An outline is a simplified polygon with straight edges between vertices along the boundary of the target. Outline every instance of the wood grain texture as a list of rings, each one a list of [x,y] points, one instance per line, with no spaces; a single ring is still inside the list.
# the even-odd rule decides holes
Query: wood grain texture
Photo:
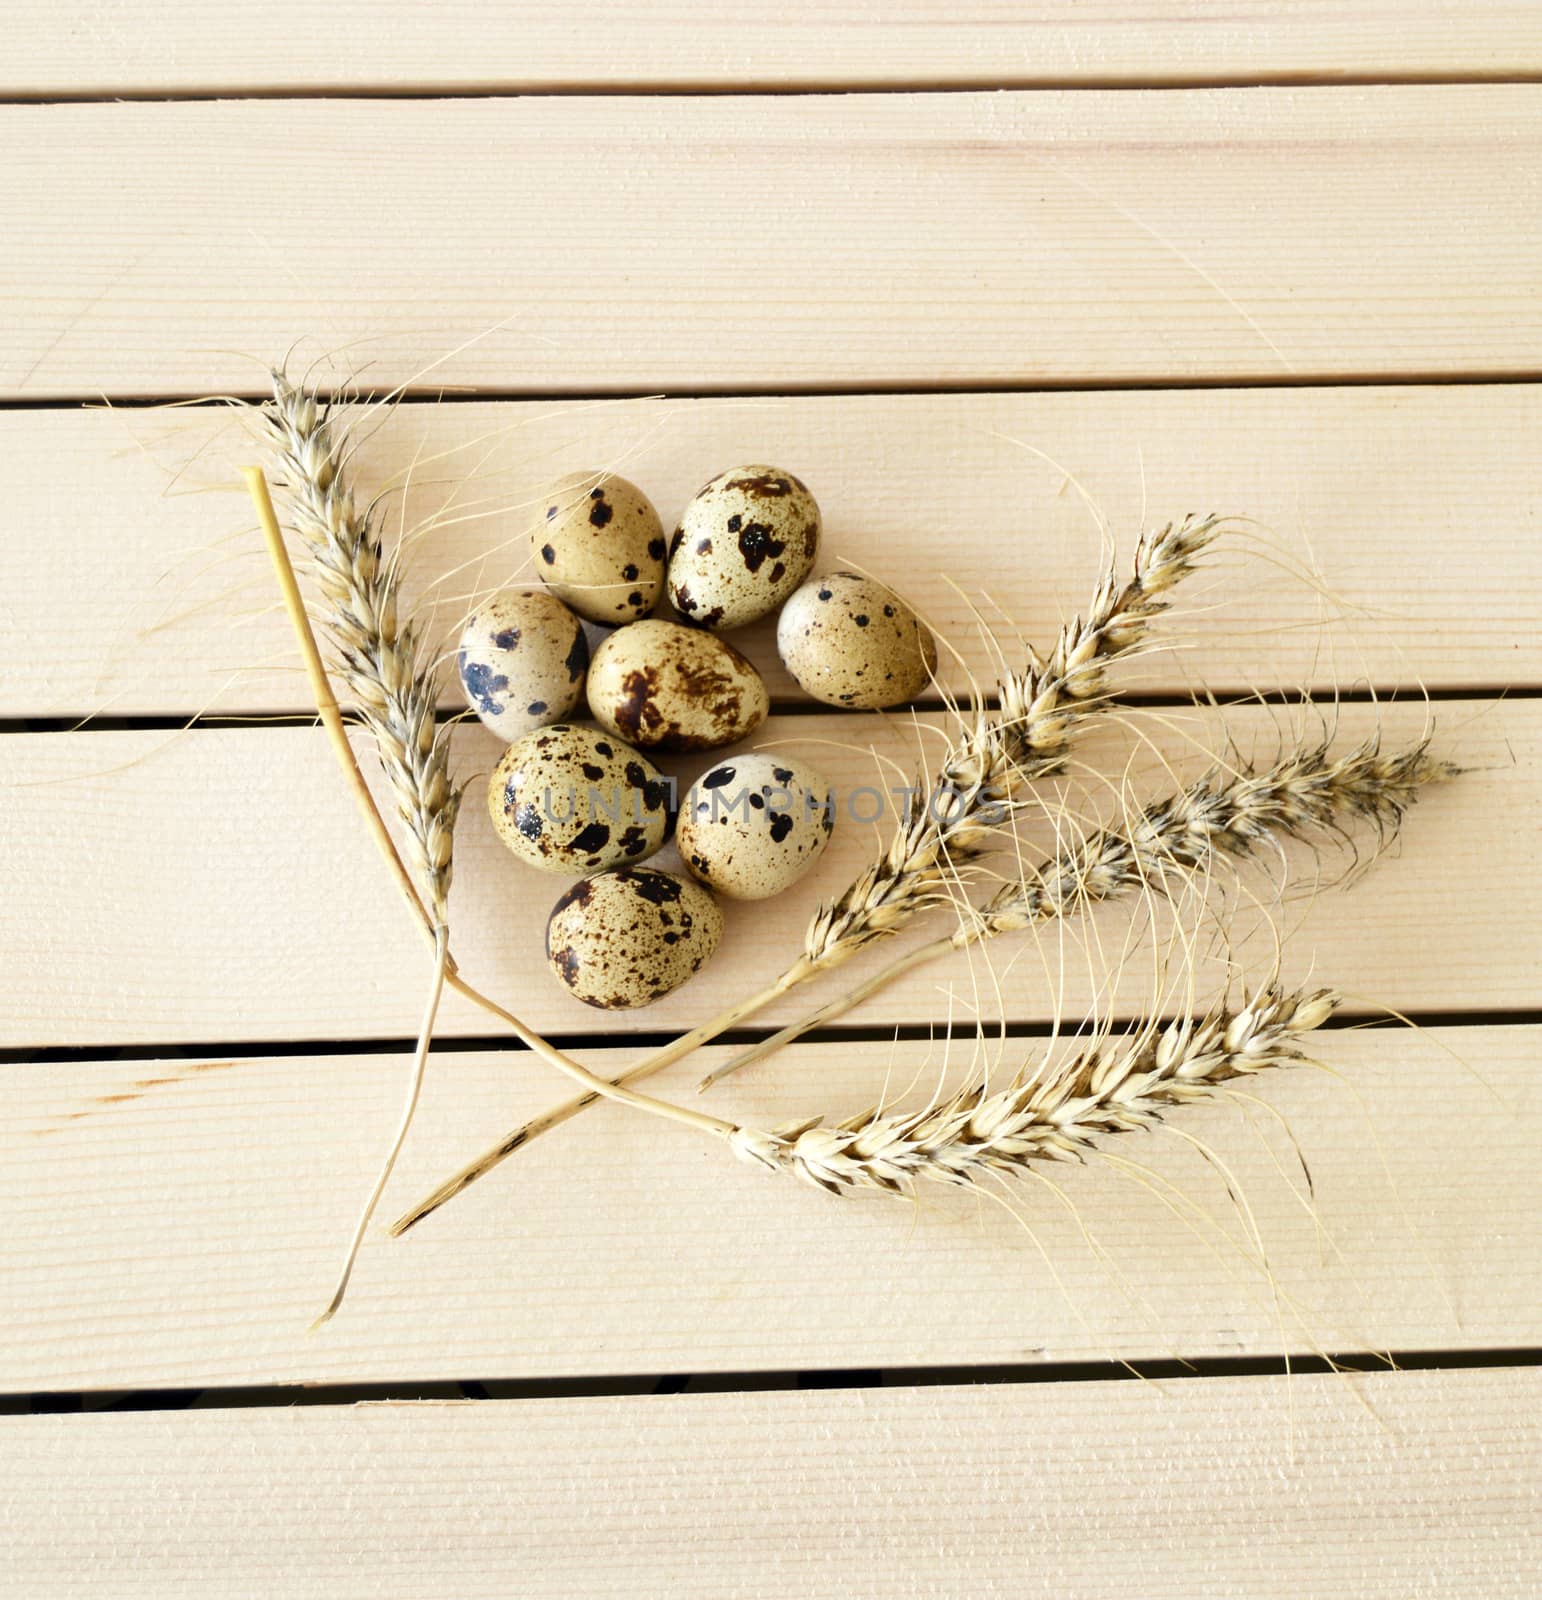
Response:
[[[0,968],[0,1041],[7,1045],[415,1037],[427,969],[424,947],[358,819],[319,731],[293,728],[7,736],[9,824],[0,840],[0,937],[13,954]],[[1534,1005],[1533,910],[1542,892],[1542,703],[1519,701],[1494,707],[1456,701],[1437,708],[1446,746],[1477,769],[1425,799],[1410,819],[1401,849],[1350,892],[1287,906],[1293,960],[1377,1005],[1463,1011]],[[452,913],[457,954],[466,975],[544,1031],[606,1033],[690,1026],[765,983],[791,960],[816,901],[844,887],[875,849],[875,830],[851,819],[877,809],[876,785],[903,780],[877,763],[875,749],[914,769],[914,737],[903,724],[850,716],[772,719],[758,737],[805,754],[832,778],[842,815],[829,851],[796,890],[766,902],[729,904],[723,948],[697,980],[641,1013],[600,1012],[579,1004],[544,969],[544,919],[565,880],[521,866],[493,836],[478,777],[461,815]],[[1133,918],[1128,902],[1090,920],[995,944],[995,983],[985,965],[958,958],[893,987],[862,1010],[864,1023],[931,1022],[947,1012],[1036,1020],[1092,1006]],[[1173,787],[1135,737],[1158,740],[1181,774],[1198,775],[1223,733],[1213,712],[1136,714],[1131,739],[1087,740],[1080,751],[1096,770],[1117,773],[1132,759],[1131,792],[1151,799]],[[829,996],[892,953],[892,944],[866,954],[763,1014],[767,1020],[804,1014],[810,995]],[[1226,718],[1241,746],[1271,760],[1287,714],[1249,707]],[[468,778],[491,769],[499,745],[477,726],[458,736],[458,768]],[[1149,1003],[1150,962],[1132,955],[1116,995],[1121,1008]],[[1267,964],[1272,947],[1244,902],[1237,925],[1238,955]],[[488,1033],[483,1014],[456,1000],[440,1013],[443,1034]],[[1423,706],[1404,704],[1385,711],[1388,738],[1415,738],[1426,725]],[[1345,742],[1376,723],[1369,706],[1343,708]],[[1025,851],[1054,843],[1052,820],[1030,820]],[[668,764],[687,778],[711,764],[701,757]],[[1299,860],[1295,888],[1307,892],[1315,869]],[[1115,804],[1094,786],[1087,807]]]
[[[1428,1372],[1344,1379],[1328,1377],[718,1395],[13,1418],[0,1422],[0,1446],[11,1464],[3,1506],[17,1592],[35,1600],[89,1594],[221,1597],[265,1593],[333,1600],[422,1596],[447,1582],[465,1596],[581,1596],[996,1595],[1118,1600],[1134,1592],[1155,1600],[1403,1600],[1407,1595],[1522,1600],[1542,1582],[1536,1530],[1542,1454],[1536,1370]]]
[[[1530,86],[846,96],[65,104],[0,109],[0,198],[8,223],[1,271],[0,396],[181,395],[253,389],[264,358],[300,340],[369,360],[371,381],[559,392],[1038,384],[1508,374],[1542,371],[1542,213],[1517,201],[1542,175],[1542,95]]]
[[[420,603],[440,598],[438,630],[447,641],[477,593],[533,579],[525,538],[545,484],[565,471],[613,463],[647,489],[669,526],[702,481],[731,462],[775,458],[814,485],[826,518],[823,563],[874,569],[916,601],[985,682],[993,678],[973,605],[1001,632],[1045,643],[1088,598],[1102,557],[1096,522],[1075,484],[1103,511],[1125,557],[1140,525],[1210,508],[1256,519],[1263,531],[1237,528],[1158,637],[1181,647],[1120,668],[1121,685],[1181,693],[1200,680],[1219,692],[1369,680],[1444,688],[1542,685],[1542,486],[1534,444],[1542,434],[1542,386],[1500,385],[614,402],[411,405],[392,413],[357,458],[362,493],[408,486],[386,518],[390,533],[409,527]],[[0,411],[0,500],[22,537],[0,542],[0,607],[9,635],[0,675],[0,716],[271,711],[304,708],[304,685],[236,469],[253,458],[245,419],[220,412]],[[777,660],[771,624],[737,635],[784,704],[803,698]],[[960,686],[964,674],[945,656],[945,679]]]
[[[711,471],[768,453],[814,480],[829,517],[829,563],[870,565],[926,601],[946,637],[973,640],[963,586],[1039,641],[1084,600],[1097,557],[1089,493],[1126,544],[1136,523],[1214,506],[1264,523],[1271,548],[1192,587],[1194,649],[1143,662],[1134,689],[1412,683],[1465,692],[1542,687],[1542,478],[1542,215],[1542,6],[1445,0],[1106,0],[712,7],[339,5],[23,2],[8,13],[0,76],[0,104],[0,506],[0,718],[289,711],[303,703],[244,504],[219,493],[246,452],[212,412],[21,410],[33,401],[258,393],[267,357],[340,351],[323,373],[479,402],[405,407],[378,436],[367,487],[410,462],[421,560],[448,630],[473,586],[517,578],[524,515],[545,477],[602,460],[641,479],[668,518]],[[0,1064],[0,1392],[275,1385],[567,1380],[645,1391],[662,1372],[789,1385],[798,1370],[1022,1369],[1083,1360],[1542,1348],[1536,915],[1542,879],[1542,701],[1441,703],[1442,740],[1475,769],[1416,813],[1399,852],[1352,892],[1291,901],[1287,972],[1444,1019],[1437,1028],[1321,1034],[1323,1068],[1280,1073],[1097,1161],[985,1203],[842,1203],[736,1164],[716,1142],[607,1107],[541,1142],[400,1243],[371,1236],[343,1318],[307,1337],[397,1112],[406,1058],[349,1046],[414,1028],[427,963],[311,728],[0,734],[0,1046],[100,1046]],[[1527,1600],[1542,1587],[1542,1375],[1499,1368],[1337,1378],[1075,1383],[0,1418],[0,1593],[10,1595],[978,1595]],[[461,830],[456,938],[467,973],[606,1069],[755,984],[797,947],[806,915],[872,848],[848,823],[818,878],[772,906],[732,909],[726,947],[700,982],[649,1013],[610,1017],[570,1003],[542,969],[539,928],[560,881],[524,874],[492,840],[476,779]],[[1128,924],[1121,911],[996,966],[932,968],[855,1019],[883,1025],[1136,1008],[1148,995],[1143,949],[1109,997],[1084,972]],[[455,1005],[382,1221],[564,1086]],[[842,1037],[795,1047],[716,1097],[745,1122],[856,1111],[882,1082],[937,1081],[940,1048]],[[877,720],[785,715],[771,726],[852,791],[924,735]],[[1115,774],[1134,737],[1216,740],[1220,718],[1150,712],[1085,752]],[[464,770],[486,769],[497,747],[476,727],[457,735]],[[1271,744],[1274,712],[1229,715],[1243,746]],[[1248,912],[1233,956],[1259,971],[1271,950]],[[1043,1048],[1021,1037],[988,1047],[998,1076]],[[682,1101],[713,1051],[658,1085]],[[1422,708],[1396,707],[1393,738],[1418,732]]]
[[[1542,1134],[1542,1027],[1323,1033],[1314,1045],[1328,1072],[1304,1067],[1254,1080],[1250,1100],[1187,1109],[1166,1132],[1106,1144],[1151,1177],[1098,1162],[1009,1187],[1014,1211],[936,1190],[919,1209],[880,1198],[841,1201],[739,1164],[718,1142],[608,1107],[546,1137],[402,1240],[371,1236],[343,1314],[318,1335],[308,1335],[396,1114],[407,1058],[395,1055],[108,1062],[1,1068],[0,1207],[7,1314],[0,1322],[0,1389],[7,1391],[371,1381],[400,1382],[1022,1363],[1542,1345],[1536,1149]],[[384,1224],[518,1119],[566,1094],[559,1079],[523,1058],[483,1052],[436,1057],[419,1118],[381,1213]],[[917,1073],[925,1096],[941,1069],[924,1044],[802,1044],[712,1102],[755,1127],[822,1112],[837,1119],[872,1103],[890,1071],[896,1096]],[[1245,1198],[1281,1295],[1276,1303],[1242,1217],[1189,1137],[1213,1151]],[[1002,1076],[1045,1046],[1017,1039],[992,1052]],[[689,1073],[666,1080],[684,1096]]]
[[[0,92],[13,94],[230,93],[317,90],[476,91],[582,87],[733,88],[1206,82],[1520,76],[1542,72],[1542,21],[1527,3],[1359,0],[1352,4],[1234,0],[1222,10],[1198,0],[985,0],[962,11],[931,0],[898,0],[872,9],[820,0],[789,0],[773,13],[747,0],[642,10],[610,0],[563,4],[437,5],[431,14],[401,0],[367,5],[351,0],[318,11],[291,0],[240,6],[227,0],[190,10],[161,0],[140,0],[107,8],[74,0],[56,6],[25,0],[12,8]]]

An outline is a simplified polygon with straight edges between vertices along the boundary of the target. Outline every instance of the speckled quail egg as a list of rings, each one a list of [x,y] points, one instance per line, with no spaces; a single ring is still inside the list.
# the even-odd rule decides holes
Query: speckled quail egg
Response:
[[[800,686],[814,698],[830,704],[867,709],[888,707],[913,699],[927,684],[936,664],[936,644],[930,630],[896,594],[872,578],[839,571],[809,582],[789,599],[778,618],[777,647],[783,663]]]
[[[469,705],[487,727],[508,741],[567,716],[580,701],[589,657],[588,643],[579,620],[555,596],[539,591],[509,591],[493,596],[468,620],[460,639],[458,659],[460,679]]]
[[[670,600],[678,612],[695,626],[720,631],[739,627],[770,614],[803,580],[815,560],[821,525],[819,509],[812,495],[798,478],[773,467],[754,464],[724,472],[705,485],[687,505],[671,541],[667,577]]]
[[[607,473],[592,471],[572,474],[550,485],[531,537],[535,569],[552,591],[579,615],[594,622],[615,626],[650,614],[663,586],[666,545],[660,517],[646,495],[629,481]]]
[[[834,792],[828,781],[808,765],[790,758],[748,753],[723,761],[695,781],[682,803],[676,836],[680,857],[691,875],[731,899],[764,899],[783,891],[804,874],[822,854],[834,825]]]
[[[629,1009],[647,1005],[678,988],[706,963],[718,945],[723,927],[722,914],[710,894],[695,883],[654,869],[625,867],[580,881],[560,897],[549,917],[545,949],[552,971],[575,997],[591,1006],[607,1009]]]
[[[661,619],[647,619],[620,629],[603,640],[594,653],[587,682],[589,711],[603,727],[632,744],[677,752],[718,747],[739,739],[759,725],[769,711],[769,694],[759,672],[742,654],[721,638]]]
[[[528,734],[508,746],[492,772],[488,792],[489,808],[498,836],[518,858],[545,871],[569,874],[601,870],[644,859],[660,848],[668,830],[670,784],[646,758],[596,729],[560,722]]]

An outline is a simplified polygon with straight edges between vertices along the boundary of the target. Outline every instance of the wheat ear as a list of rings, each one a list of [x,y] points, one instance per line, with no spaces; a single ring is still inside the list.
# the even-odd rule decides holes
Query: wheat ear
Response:
[[[324,627],[334,647],[336,664],[360,718],[370,732],[395,799],[410,867],[436,928],[447,923],[455,825],[462,795],[449,776],[449,727],[438,726],[439,672],[413,621],[399,618],[399,568],[385,556],[371,508],[357,509],[345,472],[347,443],[326,400],[274,372],[272,405],[263,408],[290,525],[307,546],[313,559],[312,576],[326,604]]]
[[[878,1108],[834,1125],[815,1120],[764,1132],[741,1127],[727,1141],[737,1155],[754,1164],[795,1175],[832,1194],[869,1190],[906,1194],[923,1181],[970,1187],[993,1177],[1019,1175],[1034,1162],[1085,1160],[1106,1135],[1154,1126],[1176,1107],[1210,1096],[1231,1079],[1307,1060],[1299,1039],[1326,1021],[1340,1002],[1333,990],[1286,992],[1271,980],[1235,1011],[1218,1008],[1198,1019],[1182,1018],[1165,1027],[1147,1026],[1104,1046],[1080,1050],[1059,1065],[1020,1072],[1009,1087],[993,1094],[977,1083],[924,1108],[906,1111]]]
[[[1403,815],[1425,786],[1454,777],[1459,769],[1429,754],[1429,738],[1404,751],[1386,755],[1376,734],[1343,756],[1331,756],[1328,740],[1294,752],[1265,770],[1214,771],[1172,796],[1144,807],[1125,827],[1097,831],[1006,884],[965,919],[953,934],[911,951],[848,992],[734,1058],[701,1082],[702,1090],[814,1028],[826,1024],[920,965],[999,934],[1021,931],[1148,884],[1161,892],[1168,872],[1207,875],[1222,858],[1245,859],[1266,842],[1340,829],[1356,819],[1372,822],[1383,844],[1396,833]]]
[[[1139,647],[1152,621],[1169,607],[1171,590],[1189,573],[1221,528],[1220,518],[1190,516],[1139,538],[1129,578],[1122,582],[1110,563],[1085,614],[1066,623],[1048,657],[1032,654],[1028,666],[998,683],[996,710],[977,705],[946,753],[937,774],[921,778],[907,793],[903,816],[887,848],[836,900],[815,911],[799,958],[771,983],[611,1081],[619,1087],[642,1081],[761,1011],[770,1002],[878,939],[890,936],[921,913],[952,901],[949,890],[1013,817],[1022,787],[1056,770],[1082,726],[1108,703],[1107,665]],[[399,1218],[390,1231],[398,1236],[463,1191],[525,1145],[595,1103],[598,1096],[588,1092],[520,1125]]]

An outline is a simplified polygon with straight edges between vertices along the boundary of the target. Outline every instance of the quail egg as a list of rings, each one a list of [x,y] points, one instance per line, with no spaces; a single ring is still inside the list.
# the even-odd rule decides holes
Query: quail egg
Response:
[[[617,625],[651,613],[663,586],[666,544],[659,516],[646,495],[629,481],[602,471],[574,473],[553,483],[547,491],[540,518],[531,535],[535,569],[550,589],[579,615],[598,624]]]
[[[819,506],[799,478],[769,466],[751,465],[726,471],[706,484],[686,506],[670,544],[667,578],[671,604],[693,625],[714,631],[737,628],[771,613],[804,580],[816,556],[821,524]]]
[[[492,772],[487,796],[494,828],[506,846],[520,859],[546,871],[568,874],[596,871],[643,860],[660,848],[667,834],[672,786],[645,757],[602,732],[579,725],[560,723],[529,733],[508,746]]]
[[[711,957],[722,935],[723,915],[709,893],[693,882],[652,869],[625,867],[581,880],[562,895],[549,915],[545,948],[552,971],[575,997],[591,1006],[607,1009],[630,1009],[650,1004],[682,985]]]
[[[769,695],[759,672],[742,654],[721,638],[661,619],[646,619],[613,632],[595,649],[587,682],[588,703],[595,720],[620,738],[640,746],[678,752],[718,747],[743,737],[763,721],[769,709]]]
[[[788,600],[778,619],[777,646],[783,663],[800,686],[814,698],[830,704],[867,709],[888,707],[911,700],[926,686],[936,665],[936,644],[931,632],[897,594],[873,579],[846,571],[809,581]]]
[[[458,656],[459,674],[468,704],[487,727],[506,741],[567,716],[580,701],[589,657],[588,643],[579,620],[556,597],[542,591],[509,591],[493,596],[469,619],[461,635]]]
[[[834,826],[834,794],[830,783],[810,766],[793,759],[757,753],[728,758],[697,779],[682,802],[676,836],[677,848],[689,874],[729,898],[752,900],[776,895],[801,877],[822,854]]]

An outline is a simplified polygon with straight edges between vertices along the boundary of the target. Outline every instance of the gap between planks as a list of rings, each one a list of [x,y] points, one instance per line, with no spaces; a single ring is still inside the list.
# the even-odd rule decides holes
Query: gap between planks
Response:
[[[272,0],[257,16],[230,0],[193,10],[144,0],[118,6],[109,18],[83,0],[23,0],[12,7],[0,92],[9,96],[251,95],[287,92],[369,94],[511,92],[789,92],[964,87],[1123,86],[1506,79],[1542,74],[1542,27],[1531,7],[1486,0],[1457,8],[1431,0],[1283,8],[1266,0],[1235,0],[1222,11],[1191,0],[1149,0],[1137,8],[1114,0],[975,7],[966,15],[935,0],[910,0],[863,12],[807,0],[787,0],[773,17],[748,0],[723,0],[710,13],[579,0],[562,7],[485,8],[454,0],[436,6],[431,20],[405,0],[330,5],[323,22],[299,0]]]
[[[1178,377],[1131,381],[1081,379],[1047,383],[925,382],[893,385],[813,382],[795,387],[676,387],[671,389],[602,387],[554,391],[489,385],[457,390],[428,384],[395,386],[387,390],[399,407],[500,404],[573,404],[663,401],[813,400],[851,398],[900,398],[933,399],[955,396],[1047,396],[1187,392],[1313,389],[1325,387],[1319,379],[1278,374],[1247,379]],[[113,395],[89,393],[28,397],[0,396],[0,413],[112,409],[119,412],[174,409],[188,412],[217,409],[232,401],[251,402],[267,397],[267,385],[258,381],[247,387],[236,386],[217,397],[201,392]],[[1542,373],[1512,369],[1490,372],[1480,370],[1337,374],[1329,388],[1410,388],[1515,387],[1538,383]],[[358,388],[358,378],[334,375],[316,391],[329,399]]]
[[[230,1039],[167,1042],[153,1039],[136,1042],[135,1053],[146,1058],[197,1063],[215,1055],[254,1060],[309,1055],[389,1057],[415,1044],[411,1038],[246,1040]],[[1435,1012],[1417,1007],[1399,1009],[1398,1016],[1360,1016],[1350,1007],[1324,1025],[1323,1032],[1416,1028],[1525,1026],[1542,1023],[1542,1006]],[[973,1041],[980,1028],[974,1020],[953,1023],[833,1024],[811,1029],[800,1038],[809,1043],[859,1044]],[[1144,1019],[1146,1014],[1115,1012],[1097,1018],[1076,1016],[1054,1021],[995,1021],[988,1029],[993,1040],[1036,1041],[1065,1037],[1098,1021],[1124,1027]],[[638,1029],[620,1033],[547,1033],[547,1040],[561,1051],[652,1051],[675,1040],[675,1031]],[[0,1066],[50,1067],[122,1060],[123,1046],[50,1046],[0,1049]],[[505,1035],[468,1034],[434,1038],[435,1056],[453,1056],[492,1050],[519,1057],[525,1046]],[[718,1044],[739,1048],[764,1041],[775,1030],[769,1026],[732,1029],[718,1036]]]
[[[30,1600],[87,1594],[221,1597],[279,1591],[297,1600],[416,1599],[453,1575],[457,1595],[531,1596],[737,1595],[741,1600],[833,1592],[909,1597],[996,1593],[1054,1595],[1067,1600],[1189,1600],[1201,1593],[1255,1600],[1531,1599],[1542,1579],[1536,1532],[1542,1461],[1542,1387],[1534,1370],[1057,1387],[994,1387],[522,1402],[515,1412],[499,1402],[0,1419],[0,1447],[14,1464],[4,1519],[13,1577]]]
[[[1542,1348],[1399,1350],[1375,1354],[1337,1351],[1322,1356],[1300,1355],[1211,1357],[1153,1360],[871,1368],[861,1367],[593,1376],[533,1379],[464,1378],[451,1380],[136,1389],[34,1390],[12,1396],[0,1393],[0,1417],[51,1414],[349,1406],[461,1400],[514,1401],[692,1394],[727,1394],[816,1389],[829,1391],[979,1385],[1143,1383],[1209,1378],[1280,1377],[1338,1374],[1542,1368]]]
[[[1322,692],[1308,690],[1178,694],[1110,695],[1106,701],[1116,716],[1141,711],[1192,710],[1201,705],[1230,709],[1253,706],[1272,706],[1297,710],[1313,708],[1325,713],[1344,705],[1421,704],[1429,707],[1487,700],[1521,701],[1542,698],[1542,686],[1495,684],[1448,689],[1411,688],[1385,684]],[[247,731],[278,726],[316,726],[315,712],[259,712],[246,715],[31,717],[0,719],[0,735],[52,733]],[[771,717],[851,718],[848,708],[792,699],[771,701]],[[939,696],[926,695],[906,704],[901,715],[936,716],[947,709]],[[470,722],[464,710],[451,705],[439,708],[434,719],[441,726]],[[988,710],[999,710],[999,696],[987,695],[972,703]],[[352,729],[363,727],[356,714],[344,709],[345,724]]]
[[[1542,83],[1542,67],[1534,71],[1442,69],[1354,73],[1282,72],[1261,76],[1218,73],[1204,76],[1082,79],[1006,75],[989,80],[855,80],[784,85],[748,80],[723,86],[689,82],[576,81],[571,83],[476,83],[461,87],[371,85],[357,88],[335,83],[293,83],[231,91],[209,87],[0,93],[0,106],[35,107],[112,104],[195,104],[231,102],[303,102],[356,101],[419,104],[537,98],[688,100],[750,96],[793,100],[846,95],[926,95],[1069,92],[1125,93],[1268,89],[1371,89],[1469,87],[1527,87]]]

